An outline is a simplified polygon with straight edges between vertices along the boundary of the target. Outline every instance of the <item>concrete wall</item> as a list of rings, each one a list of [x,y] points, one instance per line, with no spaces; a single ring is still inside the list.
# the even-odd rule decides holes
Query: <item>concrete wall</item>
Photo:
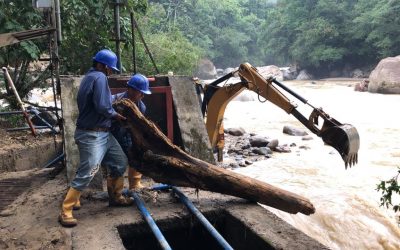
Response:
[[[78,166],[79,160],[79,152],[74,142],[74,136],[76,121],[78,116],[78,112],[76,100],[76,97],[82,77],[62,77],[61,80],[61,97],[63,118],[65,149],[65,154],[67,173],[67,177],[70,182],[75,174],[76,167]]]
[[[211,146],[204,122],[194,84],[192,80],[188,77],[182,76],[169,77],[169,82],[172,88],[173,101],[177,116],[183,145],[186,152],[195,157],[201,159],[210,163],[215,164],[215,160],[212,151]]]

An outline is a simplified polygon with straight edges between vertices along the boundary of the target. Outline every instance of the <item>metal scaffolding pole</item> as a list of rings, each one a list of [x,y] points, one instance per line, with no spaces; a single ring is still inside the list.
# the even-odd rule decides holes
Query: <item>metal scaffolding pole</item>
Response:
[[[115,0],[115,2],[113,2],[114,6],[114,12],[115,30],[115,34],[116,50],[116,54],[118,59],[117,66],[117,67],[119,70],[118,74],[121,74],[122,72],[121,52],[120,49],[121,36],[120,29],[120,5],[123,5],[123,1],[121,0]]]

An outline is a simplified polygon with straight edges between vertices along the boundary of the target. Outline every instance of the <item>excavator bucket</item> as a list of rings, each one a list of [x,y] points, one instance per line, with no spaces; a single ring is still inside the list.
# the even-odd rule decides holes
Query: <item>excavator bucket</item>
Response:
[[[307,100],[274,78],[270,78],[266,81],[274,83],[304,103],[313,108],[313,110],[308,120],[294,107],[288,112],[295,116],[295,117],[314,133],[321,137],[325,144],[329,145],[335,148],[340,154],[345,163],[345,168],[350,167],[358,162],[358,153],[360,141],[359,135],[355,127],[349,124],[342,124],[331,117],[320,108],[316,108],[310,104],[309,104]],[[317,128],[319,118],[323,118],[324,122],[321,129]]]
[[[345,168],[350,167],[358,162],[358,153],[360,142],[360,138],[356,128],[349,124],[343,124],[339,122],[331,117],[320,108],[315,108],[310,115],[309,119],[305,118],[297,109],[293,109],[291,112],[298,120],[315,134],[322,138],[325,144],[331,146],[337,150],[341,156],[345,164]],[[321,129],[317,126],[321,118],[323,122]]]
[[[324,122],[321,131],[320,136],[326,144],[331,146],[337,150],[340,154],[345,163],[345,168],[350,167],[358,162],[358,153],[360,142],[360,138],[358,133],[355,127],[349,124],[341,124],[336,121],[332,123],[331,119]]]

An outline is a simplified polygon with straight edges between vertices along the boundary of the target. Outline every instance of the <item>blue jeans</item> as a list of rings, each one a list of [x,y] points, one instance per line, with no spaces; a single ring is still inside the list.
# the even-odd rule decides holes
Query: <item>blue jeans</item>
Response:
[[[76,129],[74,138],[79,150],[80,163],[77,169],[75,177],[71,183],[71,187],[79,191],[81,191],[89,185],[94,176],[98,171],[101,165],[108,167],[108,172],[111,177],[118,177],[123,176],[124,173],[128,164],[127,158],[118,142],[110,132],[103,132],[89,131]]]

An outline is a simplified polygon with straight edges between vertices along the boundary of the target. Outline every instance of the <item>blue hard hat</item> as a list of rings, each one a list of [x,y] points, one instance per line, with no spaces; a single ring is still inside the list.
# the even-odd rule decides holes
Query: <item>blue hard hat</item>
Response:
[[[120,71],[119,70],[117,67],[116,68],[118,59],[115,53],[110,50],[106,49],[105,49],[98,51],[94,58],[92,59],[95,61],[103,64],[106,65],[116,71]]]
[[[133,88],[145,94],[151,94],[151,92],[149,88],[149,81],[146,77],[141,74],[136,74],[131,77],[132,78],[128,81],[127,86]]]

